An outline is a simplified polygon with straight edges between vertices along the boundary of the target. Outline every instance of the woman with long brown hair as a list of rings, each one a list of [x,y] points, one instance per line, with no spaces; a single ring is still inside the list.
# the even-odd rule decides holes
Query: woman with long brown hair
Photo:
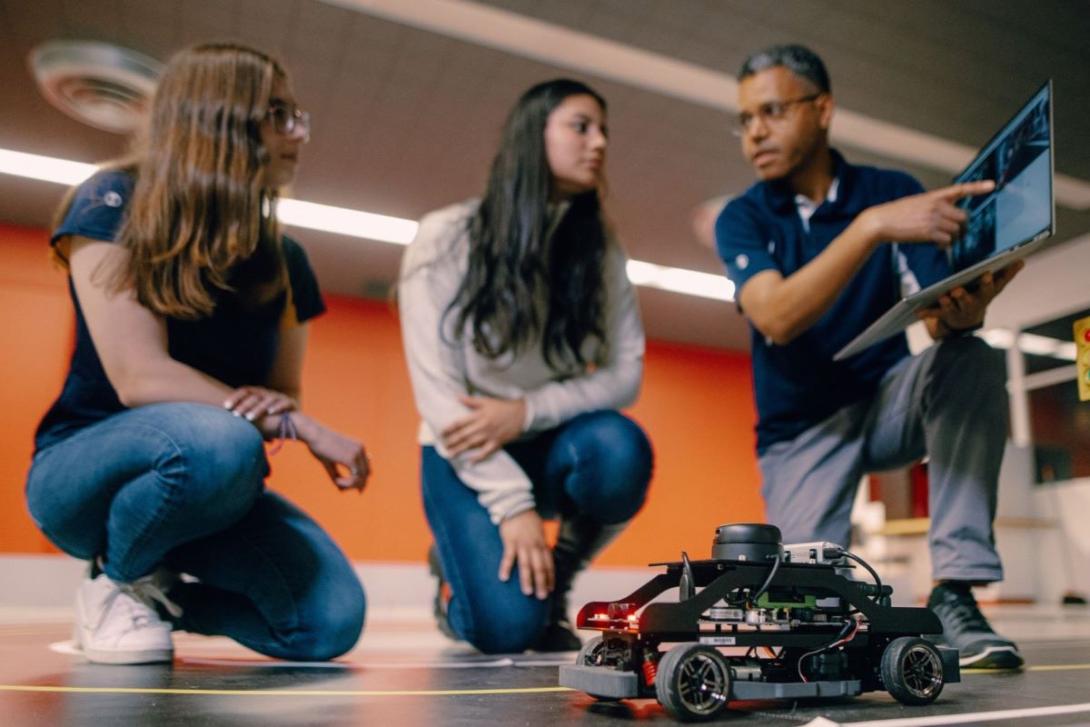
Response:
[[[231,44],[206,44],[182,51],[167,65],[153,100],[146,138],[131,160],[101,170],[69,195],[51,240],[55,254],[67,268],[76,318],[76,345],[63,391],[40,423],[27,488],[28,507],[40,528],[61,550],[92,563],[76,595],[76,643],[92,662],[128,664],[167,661],[172,657],[171,629],[225,635],[263,654],[286,659],[330,659],[353,647],[363,626],[364,594],[350,563],[327,534],[298,508],[264,487],[268,469],[263,441],[279,437],[303,440],[340,489],[363,488],[370,466],[361,444],[322,425],[299,409],[301,370],[309,320],[325,309],[303,248],[278,232],[275,217],[277,190],[292,180],[310,120],[296,105],[288,75],[277,61],[258,51]]]

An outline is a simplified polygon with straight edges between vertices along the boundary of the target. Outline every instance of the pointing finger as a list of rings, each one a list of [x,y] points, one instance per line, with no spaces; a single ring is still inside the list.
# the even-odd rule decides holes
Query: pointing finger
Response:
[[[950,200],[960,199],[965,197],[989,193],[995,189],[995,182],[991,180],[979,180],[981,181],[968,182],[952,185],[935,191],[937,196]]]

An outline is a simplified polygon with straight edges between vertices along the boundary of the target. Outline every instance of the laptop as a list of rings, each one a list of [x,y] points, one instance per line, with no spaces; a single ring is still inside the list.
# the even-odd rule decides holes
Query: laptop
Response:
[[[936,304],[939,297],[960,286],[969,287],[986,272],[995,272],[1046,247],[1055,241],[1054,163],[1052,129],[1052,83],[1049,79],[1001,129],[953,182],[957,183],[991,179],[997,183],[992,193],[962,199],[957,204],[970,214],[963,233],[947,250],[953,273],[945,279],[902,299],[837,353],[833,360],[843,360],[882,340],[899,333],[918,319],[916,312]]]

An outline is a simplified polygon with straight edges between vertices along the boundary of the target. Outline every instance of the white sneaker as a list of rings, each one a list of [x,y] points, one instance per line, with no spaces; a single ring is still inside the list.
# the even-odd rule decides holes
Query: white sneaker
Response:
[[[103,573],[94,578],[88,577],[80,585],[76,594],[74,640],[77,648],[81,648],[90,662],[112,664],[135,664],[169,662],[173,657],[171,626],[160,618],[152,601],[160,601],[173,615],[180,615],[180,609],[166,598],[159,586],[159,580],[154,573],[129,584],[115,583]]]

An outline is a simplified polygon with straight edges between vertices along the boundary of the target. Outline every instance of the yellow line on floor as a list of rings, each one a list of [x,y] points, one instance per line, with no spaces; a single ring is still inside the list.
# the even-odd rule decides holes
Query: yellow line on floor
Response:
[[[174,695],[229,696],[270,696],[285,697],[338,696],[462,696],[551,693],[575,691],[566,687],[472,689],[454,690],[256,690],[157,688],[93,687],[82,687],[35,685],[0,685],[0,692],[32,692],[90,694],[151,694]]]
[[[1030,671],[1055,671],[1078,670],[1085,670],[1090,669],[1090,664],[1072,664],[1070,665],[1032,665],[1025,668]]]
[[[467,696],[560,693],[578,691],[565,687],[542,687],[442,690],[316,690],[204,689],[116,687],[90,687],[35,685],[0,685],[0,692],[70,693],[75,694],[149,694],[172,695],[228,696],[315,697],[340,697],[445,696]],[[1090,670],[1090,664],[1072,664],[1068,665],[1034,665],[1026,667],[1022,671],[1052,672],[1074,670]],[[1005,673],[1012,670],[964,669],[961,673],[975,675]]]

